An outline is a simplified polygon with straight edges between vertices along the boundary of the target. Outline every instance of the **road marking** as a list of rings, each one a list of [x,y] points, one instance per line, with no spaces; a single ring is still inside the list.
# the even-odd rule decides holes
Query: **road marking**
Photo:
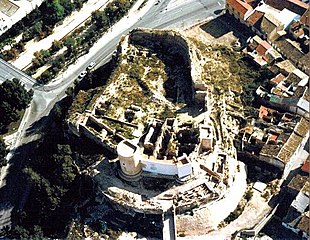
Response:
[[[219,1],[217,2],[220,7],[221,5],[221,3]]]

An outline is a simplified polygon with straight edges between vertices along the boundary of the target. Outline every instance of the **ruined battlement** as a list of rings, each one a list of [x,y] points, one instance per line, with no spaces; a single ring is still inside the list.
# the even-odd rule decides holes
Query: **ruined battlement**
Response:
[[[146,44],[154,45],[157,47],[164,46],[169,48],[172,50],[177,50],[182,56],[184,60],[188,65],[192,81],[192,85],[193,89],[200,90],[202,81],[201,76],[202,76],[203,68],[200,62],[201,58],[201,54],[199,50],[195,46],[192,42],[180,33],[176,31],[170,30],[164,30],[150,29],[138,28],[132,30],[129,34],[129,38],[128,42],[133,44],[137,44],[148,45]]]

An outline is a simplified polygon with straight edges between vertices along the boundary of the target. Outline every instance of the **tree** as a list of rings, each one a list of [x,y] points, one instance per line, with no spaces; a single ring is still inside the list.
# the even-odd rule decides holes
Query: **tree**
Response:
[[[14,110],[20,110],[24,109],[28,106],[32,99],[33,94],[33,90],[31,90],[27,91],[17,78],[15,78],[11,80],[7,80],[0,85],[0,102],[5,102],[9,103]]]
[[[42,32],[42,23],[44,22],[41,21],[39,21],[35,23],[32,29],[33,30],[33,34],[38,35]]]
[[[64,17],[65,10],[63,6],[59,3],[59,0],[55,0],[51,3],[50,7],[54,10],[55,15],[56,13],[57,19],[58,20],[62,20]]]
[[[53,161],[55,162],[57,166],[61,166],[56,169],[55,174],[58,184],[59,185],[63,187],[61,188],[67,189],[71,185],[74,180],[76,176],[76,169],[71,156],[72,152],[70,146],[68,145],[64,145],[58,144],[56,147],[56,152],[52,157]]]
[[[24,228],[24,227],[18,225],[17,224],[11,232],[11,236],[9,236],[15,238],[20,239],[29,239],[30,235],[29,231]]]
[[[73,52],[71,51],[74,50],[76,47],[76,40],[74,38],[70,37],[71,38],[67,38],[64,43],[64,45],[68,48],[69,52]]]
[[[7,152],[6,147],[4,142],[1,138],[0,141],[0,168],[5,165],[6,165],[7,162],[5,156],[6,158]]]
[[[4,131],[10,123],[16,121],[19,117],[18,112],[26,108],[29,104],[32,99],[33,94],[33,90],[27,91],[24,87],[19,80],[15,78],[11,80],[7,80],[0,85],[0,117],[1,115],[0,122],[0,131]]]
[[[62,47],[62,42],[60,41],[54,40],[52,44],[52,51],[55,52],[59,51]]]
[[[50,71],[47,70],[43,72],[40,77],[39,82],[43,84],[45,84],[49,82],[52,78],[52,73],[51,75]]]

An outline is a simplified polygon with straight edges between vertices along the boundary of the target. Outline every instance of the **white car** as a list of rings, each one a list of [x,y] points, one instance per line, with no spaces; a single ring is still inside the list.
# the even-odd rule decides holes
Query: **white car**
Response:
[[[88,71],[83,71],[79,74],[78,79],[82,79],[86,76],[87,72]]]
[[[95,62],[92,62],[88,65],[87,70],[90,70],[94,68],[95,64]]]

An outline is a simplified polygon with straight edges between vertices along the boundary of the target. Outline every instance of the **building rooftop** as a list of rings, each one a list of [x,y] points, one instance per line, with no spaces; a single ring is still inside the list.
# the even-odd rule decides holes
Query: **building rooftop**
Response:
[[[305,13],[301,16],[300,21],[300,22],[308,27],[309,27],[310,23],[309,17],[310,13],[310,9],[309,6]]]
[[[310,52],[306,53],[308,54],[304,54],[304,56],[302,56],[299,60],[299,62],[306,74],[310,75],[310,66],[309,62],[310,56]]]
[[[303,232],[307,233],[309,236],[310,228],[309,224],[310,220],[309,215],[309,211],[303,215],[297,226],[298,230],[299,229]]]
[[[310,163],[309,160],[310,154],[308,158],[302,166],[301,170],[304,172],[308,173],[309,174],[310,167]]]
[[[284,29],[286,29],[289,24],[295,19],[298,19],[299,15],[285,8],[278,14],[277,13],[277,18],[283,25],[284,23]]]
[[[265,55],[268,49],[272,48],[272,46],[266,41],[262,41],[258,46],[256,49],[257,53],[262,56]]]
[[[284,80],[285,78],[285,76],[281,73],[278,74],[278,75],[270,80],[271,82],[277,84]]]
[[[310,125],[309,120],[308,120],[305,118],[301,118],[301,119],[295,127],[294,132],[300,136],[302,137],[306,136],[306,135],[309,131]]]
[[[120,142],[117,147],[117,152],[124,157],[129,157],[133,156],[133,155],[135,152],[137,148],[137,146],[136,146],[128,141],[129,140],[125,140],[121,142]]]
[[[296,64],[300,62],[299,61],[304,55],[304,54],[297,45],[297,42],[293,42],[292,40],[285,38],[280,38],[276,40],[275,43],[282,53],[289,58],[292,62]]]
[[[0,35],[2,34],[9,29],[16,23],[28,14],[34,9],[42,4],[44,0],[20,0],[16,1],[10,0],[1,0],[0,3]]]
[[[297,174],[297,175],[293,177],[291,181],[289,182],[288,187],[289,188],[294,190],[298,192],[301,191],[301,190],[305,184],[308,180],[308,176],[303,176],[299,174]]]
[[[277,155],[281,149],[281,146],[277,145],[269,144],[265,144],[260,152],[260,154],[264,154],[263,155],[274,157],[272,156],[277,156]]]
[[[291,206],[295,208],[299,213],[304,213],[305,209],[307,208],[309,204],[309,200],[308,196],[306,196],[303,192],[299,192],[295,199],[292,203]]]
[[[281,10],[285,8],[291,11],[300,15],[301,15],[306,11],[309,6],[309,5],[299,0],[266,0],[265,3],[277,9]]]
[[[281,26],[281,22],[273,15],[269,13],[266,13],[263,17],[261,25],[261,30],[267,34],[269,34],[278,27]]]
[[[289,2],[306,10],[307,9],[309,8],[309,5],[306,3],[302,1],[298,0],[286,0]]]
[[[299,136],[293,132],[290,136],[288,140],[282,147],[279,152],[277,156],[282,162],[286,164],[290,159],[300,144],[302,140],[302,137]]]
[[[227,0],[226,2],[239,13],[244,16],[247,12],[248,10],[252,10],[253,9],[251,5],[247,3],[242,1],[243,0]]]
[[[247,19],[246,21],[248,22],[250,26],[258,27],[260,24],[262,20],[265,13],[263,12],[257,11],[255,10]]]
[[[296,67],[289,61],[291,60],[285,60],[280,62],[279,62],[275,64],[280,70],[280,72],[284,72],[282,73],[288,75],[288,74],[296,69]]]

